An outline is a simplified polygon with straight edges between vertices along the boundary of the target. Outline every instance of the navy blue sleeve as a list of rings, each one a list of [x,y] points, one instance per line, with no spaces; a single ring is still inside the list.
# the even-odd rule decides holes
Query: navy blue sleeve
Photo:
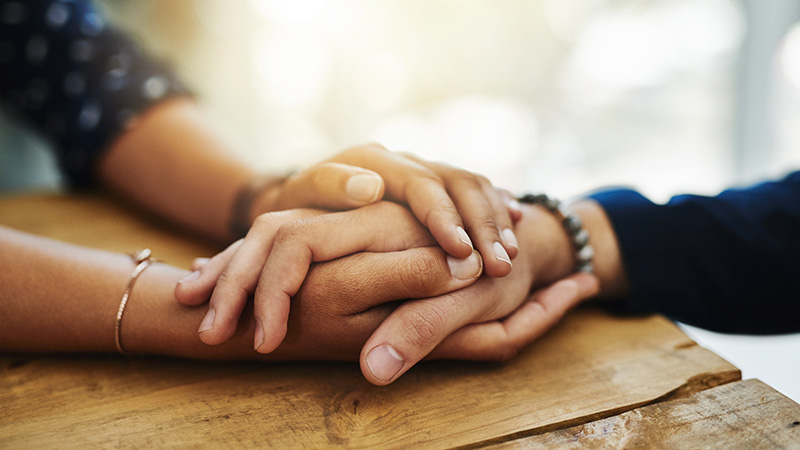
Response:
[[[16,111],[52,142],[62,169],[72,184],[78,186],[92,184],[93,170],[99,156],[119,133],[133,124],[137,116],[151,106],[171,96],[185,93],[171,72],[163,65],[147,57],[130,37],[107,25],[103,17],[88,0],[30,0],[20,1],[0,0],[0,96],[11,109]]]
[[[632,293],[623,306],[630,312],[658,312],[679,321],[719,332],[768,334],[800,331],[800,172],[795,172],[781,181],[765,183],[746,189],[727,190],[715,197],[686,195],[674,197],[665,205],[654,204],[638,193],[630,190],[614,190],[592,194],[592,198],[602,205],[615,228]]]

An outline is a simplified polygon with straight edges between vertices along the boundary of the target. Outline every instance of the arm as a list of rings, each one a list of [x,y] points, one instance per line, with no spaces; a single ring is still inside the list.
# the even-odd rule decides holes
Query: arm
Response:
[[[393,309],[393,303],[403,298],[432,296],[464,285],[464,281],[452,278],[442,250],[427,247],[389,254],[364,253],[313,267],[308,281],[295,298],[295,308],[286,342],[271,355],[260,355],[252,350],[254,323],[251,308],[245,311],[240,332],[223,345],[210,347],[197,340],[196,330],[206,309],[177,304],[172,294],[176,282],[188,272],[162,263],[151,264],[142,273],[134,286],[122,321],[121,340],[125,349],[132,352],[209,359],[355,359],[366,338]],[[114,318],[125,286],[133,268],[132,260],[125,255],[80,247],[0,227],[0,351],[29,352],[114,352]],[[420,263],[431,269],[421,276],[414,270]],[[388,275],[377,279],[370,276],[376,269]]]
[[[289,179],[274,176],[271,188],[259,191],[252,202],[245,202],[242,213],[233,215],[236,194],[262,176],[234,158],[231,146],[214,131],[213,125],[195,106],[169,69],[143,52],[129,37],[110,26],[88,0],[65,2],[46,0],[15,2],[0,0],[4,13],[4,25],[0,30],[0,39],[7,44],[0,62],[0,94],[24,117],[53,141],[62,166],[73,185],[88,186],[99,180],[108,187],[160,215],[226,243],[240,235],[232,236],[229,225],[233,222],[248,225],[261,213],[294,207],[317,206],[337,209],[358,207],[381,199],[385,189],[391,200],[407,203],[448,254],[465,259],[474,250],[469,235],[486,258],[487,273],[493,276],[508,275],[516,249],[507,212],[485,179],[463,171],[437,170],[374,144],[353,148],[324,163]]]
[[[623,306],[627,310],[635,312],[659,312],[681,321],[717,331],[748,333],[778,333],[799,330],[800,303],[793,288],[796,283],[797,256],[800,252],[800,235],[797,231],[800,220],[800,173],[795,173],[780,181],[767,183],[744,189],[728,190],[714,197],[677,196],[664,205],[656,205],[637,193],[627,190],[618,190],[596,194],[592,197],[604,208],[615,230],[630,285],[630,291]]]
[[[568,308],[596,290],[591,280],[566,280],[532,297],[526,304],[529,272],[519,272],[525,276],[502,279],[486,279],[474,289],[459,289],[473,282],[459,277],[450,263],[450,257],[434,246],[387,253],[361,253],[313,266],[300,292],[294,297],[287,338],[275,352],[263,356],[251,350],[255,328],[251,309],[245,309],[238,332],[227,343],[209,348],[197,340],[195,332],[206,309],[178,305],[171,294],[177,281],[188,272],[163,264],[153,264],[143,272],[134,287],[121,327],[122,345],[131,352],[209,359],[356,359],[366,339],[395,309],[398,301],[409,298],[432,298],[434,307],[457,307],[456,320],[441,323],[448,329],[430,328],[439,338],[432,342],[436,348],[430,357],[504,360],[550,327]],[[0,283],[0,351],[43,352],[113,352],[113,318],[133,264],[127,256],[83,248],[0,228]],[[411,327],[401,327],[391,339],[414,343],[431,323],[418,321],[426,316],[423,302],[416,302],[397,317],[411,317]],[[467,323],[482,322],[460,328],[459,322]],[[448,291],[458,291],[458,297],[449,296]]]
[[[687,322],[724,331],[753,332],[797,331],[800,304],[791,288],[795,282],[796,255],[800,253],[800,236],[797,232],[800,217],[800,173],[796,173],[779,182],[762,184],[748,189],[726,191],[716,197],[681,196],[659,207],[633,191],[613,191],[597,194],[572,206],[583,222],[595,251],[594,265],[600,288],[595,293],[590,280],[573,276],[568,285],[563,281],[574,265],[573,249],[558,221],[540,208],[525,206],[517,230],[520,242],[519,261],[509,278],[501,280],[483,279],[466,289],[435,299],[408,302],[393,312],[364,345],[361,356],[362,373],[374,384],[389,384],[431,351],[433,356],[506,360],[556,323],[567,310],[593,295],[617,301],[611,304],[633,312],[659,312]],[[521,273],[532,288],[547,286],[507,318],[487,324],[474,323],[475,315],[466,320],[460,315],[478,300],[484,305],[502,305],[502,297],[519,297],[524,291],[513,288],[520,267],[529,267],[530,274]]]

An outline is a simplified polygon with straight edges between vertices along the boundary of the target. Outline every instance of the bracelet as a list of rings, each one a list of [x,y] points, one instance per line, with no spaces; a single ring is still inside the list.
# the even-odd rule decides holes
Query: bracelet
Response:
[[[121,354],[126,355],[131,354],[124,350],[121,344],[121,324],[124,312],[134,284],[138,277],[151,263],[155,261],[151,256],[151,250],[146,248],[129,255],[136,265],[131,274],[127,285],[124,292],[116,315],[115,326],[115,344],[117,351]]]
[[[234,199],[232,210],[231,219],[228,228],[230,235],[237,239],[245,236],[251,227],[250,215],[253,204],[258,197],[266,190],[286,180],[284,177],[272,176],[268,177],[260,177],[248,183],[239,190]]]
[[[534,205],[539,205],[559,217],[564,228],[568,234],[574,249],[576,259],[575,272],[593,273],[593,267],[594,249],[589,243],[589,236],[580,219],[567,205],[556,199],[550,197],[545,194],[526,194],[518,198],[518,202]]]

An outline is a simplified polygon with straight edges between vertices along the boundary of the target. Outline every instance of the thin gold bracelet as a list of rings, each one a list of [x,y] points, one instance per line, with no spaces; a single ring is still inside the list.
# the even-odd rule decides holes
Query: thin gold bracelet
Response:
[[[136,265],[131,274],[123,295],[116,315],[115,326],[115,345],[118,352],[123,355],[129,355],[130,353],[124,350],[121,343],[121,324],[124,312],[133,287],[139,275],[154,261],[151,256],[152,254],[151,249],[145,248],[129,255]]]

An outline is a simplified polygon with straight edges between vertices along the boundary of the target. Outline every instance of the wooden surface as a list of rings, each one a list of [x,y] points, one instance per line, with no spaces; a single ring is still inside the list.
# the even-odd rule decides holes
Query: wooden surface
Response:
[[[491,446],[491,450],[513,450],[535,448],[583,449],[636,448],[681,450],[698,448],[727,450],[792,449],[800,448],[800,406],[796,403],[756,379],[727,384],[681,398],[652,405],[590,423]]]
[[[294,448],[444,448],[493,444],[550,432],[609,418],[644,406],[687,397],[697,392],[741,379],[739,370],[713,353],[696,345],[670,322],[661,317],[619,318],[588,308],[571,313],[559,326],[522,352],[513,362],[504,365],[447,361],[420,364],[390,387],[374,387],[363,380],[356,363],[214,363],[153,358],[126,358],[111,356],[52,356],[0,355],[0,448],[83,447],[87,445],[124,448],[215,446]],[[0,199],[0,224],[80,244],[125,252],[147,245],[164,261],[186,267],[193,257],[212,255],[215,249],[144,218],[142,214],[95,197],[32,196]]]

